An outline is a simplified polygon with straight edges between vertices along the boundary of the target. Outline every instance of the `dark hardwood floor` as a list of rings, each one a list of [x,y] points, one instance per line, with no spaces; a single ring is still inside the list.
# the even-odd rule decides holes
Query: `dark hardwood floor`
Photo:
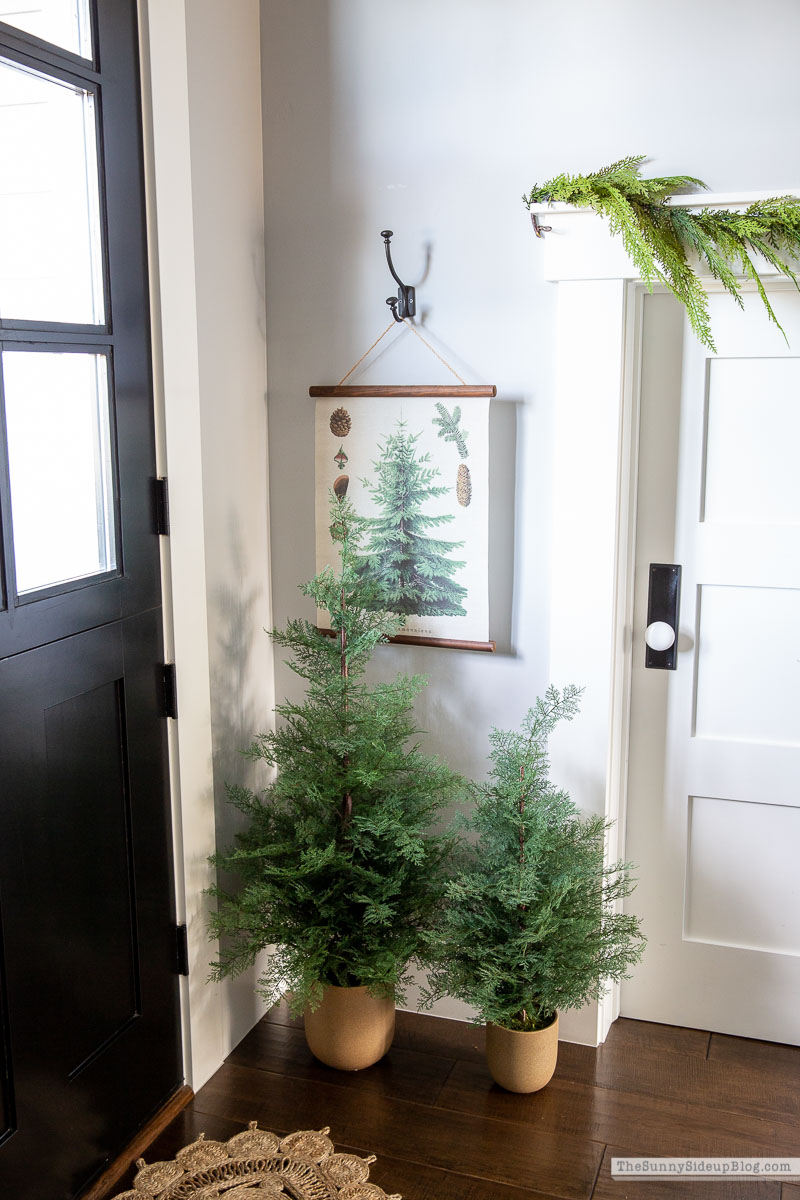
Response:
[[[280,1006],[259,1023],[206,1085],[145,1153],[146,1160],[169,1158],[201,1132],[224,1141],[256,1118],[260,1126],[280,1133],[328,1125],[337,1149],[379,1156],[369,1176],[389,1193],[400,1192],[406,1200],[657,1200],[686,1196],[694,1200],[800,1200],[800,1185],[774,1181],[614,1181],[609,1174],[612,1154],[782,1156],[800,1157],[800,1049],[620,1018],[598,1050],[561,1042],[556,1076],[544,1090],[530,1096],[512,1095],[493,1085],[484,1062],[482,1028],[428,1016],[398,1013],[395,1043],[382,1062],[361,1073],[341,1073],[320,1065],[307,1050],[301,1026]],[[132,1187],[130,1170],[114,1191]]]

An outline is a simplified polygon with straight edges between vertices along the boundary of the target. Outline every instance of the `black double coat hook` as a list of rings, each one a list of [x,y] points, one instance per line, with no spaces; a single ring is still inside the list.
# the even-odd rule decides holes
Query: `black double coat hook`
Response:
[[[416,312],[415,287],[404,284],[398,275],[393,265],[391,255],[390,242],[394,232],[390,230],[383,230],[380,235],[384,240],[386,256],[389,269],[392,276],[398,285],[397,297],[390,297],[386,299],[386,303],[390,308],[395,321],[401,322],[407,318],[413,318]]]

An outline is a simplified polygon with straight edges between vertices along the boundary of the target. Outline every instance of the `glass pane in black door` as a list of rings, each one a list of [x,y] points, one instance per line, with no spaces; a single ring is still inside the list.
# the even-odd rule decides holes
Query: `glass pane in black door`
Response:
[[[9,60],[0,60],[0,263],[0,317],[20,321],[45,321],[88,325],[104,323],[102,248],[97,151],[97,109],[94,92],[31,71]]]
[[[5,349],[2,354],[2,372],[7,435],[16,590],[18,596],[66,581],[86,578],[114,570],[117,562],[112,448],[108,388],[108,361],[106,355],[79,352],[19,351]]]
[[[85,58],[92,58],[92,45],[89,0],[1,0],[0,5],[0,20],[18,29]]]

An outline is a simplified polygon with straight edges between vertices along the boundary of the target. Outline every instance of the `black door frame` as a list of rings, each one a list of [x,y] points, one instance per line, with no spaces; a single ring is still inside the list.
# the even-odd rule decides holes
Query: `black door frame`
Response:
[[[107,622],[120,622],[127,658],[133,657],[142,620],[161,636],[162,585],[157,555],[139,555],[137,546],[154,536],[155,498],[150,477],[143,481],[133,504],[124,482],[141,469],[126,455],[128,415],[135,411],[138,430],[146,416],[150,431],[155,475],[156,432],[149,296],[149,274],[137,0],[92,0],[95,56],[91,63],[0,23],[0,56],[40,74],[99,93],[97,130],[106,320],[101,326],[0,318],[0,342],[7,350],[106,353],[118,403],[111,406],[111,420],[116,422],[114,471],[124,485],[115,491],[117,513],[117,567],[103,575],[41,589],[20,598],[15,596],[9,480],[5,453],[0,452],[0,500],[4,517],[0,534],[0,658],[22,667],[27,651],[77,636],[94,637]],[[169,887],[165,948],[175,948],[171,938],[175,904],[172,814],[167,794],[162,814]],[[11,1043],[5,980],[0,976],[0,1077],[8,1076]],[[14,1125],[13,1092],[6,1092],[7,1111],[0,1111],[0,1143],[4,1128]],[[138,673],[136,686],[149,693],[157,689],[157,681]],[[178,1016],[176,1053],[180,1063],[180,1007],[176,980],[175,1007]],[[161,740],[166,788],[170,780],[165,737]],[[137,97],[136,122],[131,122],[131,84]],[[125,122],[126,137],[112,135]],[[145,902],[152,907],[157,898],[148,894]],[[3,932],[0,924],[0,961],[3,949]],[[133,141],[139,152],[130,154]]]
[[[95,62],[90,64],[67,51],[58,51],[35,38],[24,38],[0,21],[0,53],[11,61],[94,92],[100,87],[97,151],[100,168],[100,216],[104,253],[105,324],[87,325],[0,318],[0,341],[12,349],[78,348],[110,353],[116,395],[149,406],[151,435],[155,439],[146,210],[143,169],[143,126],[139,101],[137,128],[130,131],[130,87],[133,80],[140,97],[137,6],[132,0],[107,0],[92,5],[95,30]],[[162,603],[160,573],[149,570],[145,558],[137,561],[136,546],[152,531],[153,507],[128,503],[124,486],[120,524],[127,543],[118,547],[126,572],[114,571],[105,582],[86,587],[76,583],[57,586],[50,602],[37,590],[37,604],[13,603],[9,483],[4,464],[0,465],[0,503],[6,518],[0,534],[4,548],[0,605],[8,619],[0,622],[0,656],[14,653],[58,636],[94,627],[112,605],[120,618]],[[118,405],[118,474],[125,479],[126,416],[130,405]],[[125,128],[135,138],[108,136],[115,128]]]

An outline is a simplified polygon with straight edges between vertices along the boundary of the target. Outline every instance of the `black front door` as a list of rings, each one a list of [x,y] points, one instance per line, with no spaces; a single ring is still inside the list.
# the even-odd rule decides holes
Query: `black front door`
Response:
[[[159,541],[154,522],[155,467],[135,0],[65,0],[45,7],[0,3],[0,775],[0,1194],[34,1200],[76,1197],[182,1081],[164,703]]]

